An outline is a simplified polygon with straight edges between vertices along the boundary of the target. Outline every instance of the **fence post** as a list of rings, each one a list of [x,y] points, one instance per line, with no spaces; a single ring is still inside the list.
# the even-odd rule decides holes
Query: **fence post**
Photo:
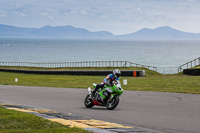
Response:
[[[125,60],[123,67],[126,67],[126,62]]]
[[[198,58],[199,60],[199,64],[197,65],[200,65],[200,57]]]

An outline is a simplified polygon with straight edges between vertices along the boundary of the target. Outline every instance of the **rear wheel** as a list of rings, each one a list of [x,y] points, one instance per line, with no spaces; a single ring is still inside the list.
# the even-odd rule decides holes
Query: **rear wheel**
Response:
[[[119,96],[114,96],[114,98],[113,99],[109,99],[106,104],[106,107],[108,110],[112,110],[116,108],[119,102]]]
[[[92,108],[94,106],[93,101],[91,98],[91,95],[87,95],[84,101],[85,106],[88,108]]]

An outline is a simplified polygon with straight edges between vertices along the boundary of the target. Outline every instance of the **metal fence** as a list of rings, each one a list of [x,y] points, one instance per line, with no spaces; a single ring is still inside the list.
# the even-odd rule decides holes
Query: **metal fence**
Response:
[[[77,62],[48,62],[44,63],[28,62],[0,62],[0,66],[12,66],[29,67],[37,67],[52,68],[56,68],[73,67],[142,67],[147,68],[154,71],[164,74],[173,74],[178,73],[183,71],[183,69],[186,69],[194,67],[200,65],[200,57],[198,58],[193,60],[182,65],[178,67],[156,67],[152,66],[144,65],[139,64],[127,61],[95,61]]]
[[[192,68],[192,67],[199,66],[200,64],[200,57],[197,58],[182,65],[178,67],[178,72],[182,72],[184,68],[185,69]]]
[[[154,71],[158,70],[157,69],[157,67],[144,65],[139,64],[130,62],[128,61],[89,61],[85,62],[48,62],[44,63],[28,62],[0,62],[0,66],[13,66],[30,67],[37,67],[54,68],[71,67],[144,67]]]
[[[157,67],[157,72],[161,73],[162,74],[174,74],[178,73],[178,68],[176,67]]]

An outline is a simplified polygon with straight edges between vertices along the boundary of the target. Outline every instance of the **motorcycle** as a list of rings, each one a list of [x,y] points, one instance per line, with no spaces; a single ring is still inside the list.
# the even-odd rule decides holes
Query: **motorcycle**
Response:
[[[123,90],[119,81],[117,82],[114,81],[113,84],[113,86],[104,85],[104,87],[103,88],[99,88],[99,89],[94,95],[93,97],[92,95],[92,91],[90,87],[88,89],[88,94],[85,99],[84,102],[84,103],[87,108],[91,108],[95,105],[100,106],[107,106],[105,107],[109,110],[112,110],[116,108],[119,102],[119,97],[123,92]],[[98,84],[93,83],[94,88],[96,88],[96,85]]]

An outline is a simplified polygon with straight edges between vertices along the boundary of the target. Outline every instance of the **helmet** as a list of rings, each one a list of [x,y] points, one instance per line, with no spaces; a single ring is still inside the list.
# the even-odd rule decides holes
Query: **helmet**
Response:
[[[119,77],[121,74],[120,70],[118,69],[114,69],[113,72],[113,74],[115,78],[119,78]]]

